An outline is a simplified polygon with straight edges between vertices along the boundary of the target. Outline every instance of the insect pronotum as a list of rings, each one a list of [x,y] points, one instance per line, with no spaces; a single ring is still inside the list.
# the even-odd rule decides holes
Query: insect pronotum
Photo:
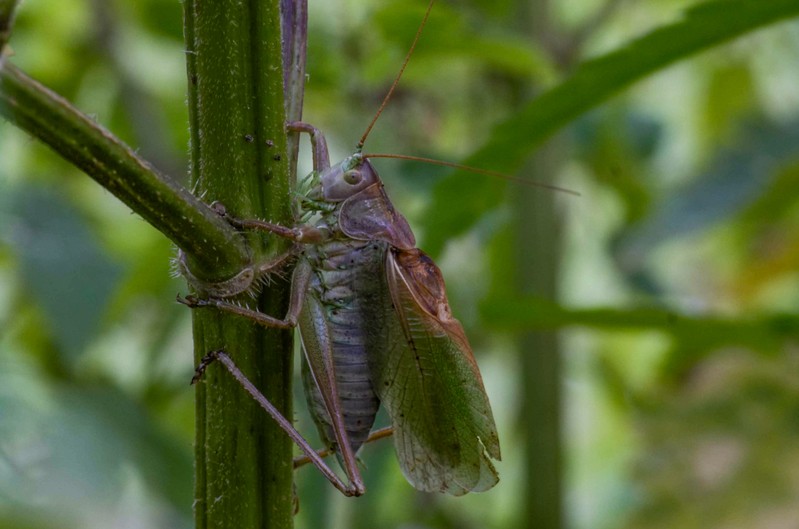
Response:
[[[491,489],[499,480],[491,460],[500,460],[499,442],[492,412],[474,356],[462,326],[451,314],[441,273],[433,261],[418,248],[406,219],[394,208],[376,171],[362,152],[364,142],[389,99],[411,55],[431,9],[431,1],[403,65],[380,108],[351,156],[331,167],[325,136],[314,126],[299,121],[286,124],[289,130],[309,134],[313,150],[313,172],[298,185],[300,222],[290,228],[262,221],[235,219],[219,203],[213,207],[238,229],[261,231],[294,241],[294,249],[270,262],[244,271],[224,285],[205,285],[196,280],[183,263],[182,270],[199,294],[180,300],[191,308],[210,307],[237,314],[267,327],[298,328],[303,350],[303,380],[311,414],[329,451],[336,452],[348,478],[345,483],[235,365],[226,351],[211,351],[198,366],[195,382],[213,360],[219,360],[299,446],[306,456],[344,495],[361,495],[365,490],[355,455],[369,437],[380,402],[386,407],[391,420],[396,451],[404,476],[416,489],[457,495]],[[245,290],[259,275],[276,271],[290,258],[296,258],[288,313],[281,319],[234,304],[228,298]],[[387,433],[383,429],[372,437]]]

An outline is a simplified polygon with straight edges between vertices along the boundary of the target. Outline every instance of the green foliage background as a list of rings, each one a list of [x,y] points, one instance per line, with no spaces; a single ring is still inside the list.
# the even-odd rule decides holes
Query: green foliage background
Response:
[[[481,366],[503,440],[502,482],[488,493],[458,499],[415,493],[399,474],[389,442],[364,449],[366,497],[345,500],[310,468],[298,470],[299,527],[527,527],[528,481],[552,479],[523,471],[535,444],[524,437],[522,390],[541,381],[521,377],[524,356],[554,353],[517,347],[520,333],[557,331],[561,361],[564,526],[577,528],[642,527],[684,528],[789,527],[799,518],[799,357],[796,350],[799,250],[799,25],[789,22],[764,29],[665,69],[580,117],[545,145],[526,172],[581,192],[580,198],[535,189],[555,206],[560,228],[550,230],[559,255],[535,253],[547,244],[518,248],[518,233],[536,229],[523,223],[527,188],[479,176],[449,176],[438,167],[387,161],[379,165],[392,198],[445,273],[454,313],[464,322]],[[26,135],[2,121],[0,138],[0,527],[191,527],[193,404],[189,314],[171,300],[186,286],[170,276],[171,244],[97,185]],[[679,18],[694,3],[672,0],[556,2],[547,11],[520,1],[440,1],[398,92],[367,144],[367,151],[412,154],[450,160],[472,159],[482,167],[510,171],[519,152],[536,147],[535,131],[498,125],[526,113],[528,99],[563,80],[585,59],[600,56]],[[180,4],[165,0],[27,0],[21,6],[11,42],[15,64],[90,114],[175,179],[186,181],[188,138]],[[421,18],[424,2],[357,0],[311,2],[305,119],[327,132],[334,159],[349,153],[380,102]],[[556,262],[552,296],[521,295],[516,259],[521,252],[533,263]],[[547,273],[529,264],[521,269],[522,280]],[[592,85],[556,100],[591,97]],[[297,413],[302,432],[313,432],[301,410]]]

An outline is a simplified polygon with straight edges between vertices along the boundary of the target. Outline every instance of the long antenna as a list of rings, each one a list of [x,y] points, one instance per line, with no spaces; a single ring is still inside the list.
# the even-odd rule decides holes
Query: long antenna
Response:
[[[518,177],[498,172],[464,165],[446,161],[409,155],[389,154],[379,154],[371,153],[362,155],[363,158],[388,158],[415,161],[454,168],[474,173],[487,175],[518,183],[529,186],[544,188],[569,194],[576,196],[582,196],[579,192],[550,184]]]
[[[363,147],[366,140],[372,129],[384,110],[393,94],[406,68],[418,42],[428,19],[435,0],[430,0],[426,11],[422,21],[417,31],[410,48],[399,71],[376,113],[357,145],[357,150],[360,151]]]

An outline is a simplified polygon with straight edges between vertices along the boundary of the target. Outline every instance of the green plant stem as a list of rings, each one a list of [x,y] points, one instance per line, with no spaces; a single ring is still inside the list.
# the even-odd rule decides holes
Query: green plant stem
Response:
[[[241,218],[265,218],[288,226],[292,223],[288,157],[286,144],[279,0],[243,2],[239,0],[184,0],[184,34],[186,39],[191,141],[191,177],[208,200],[220,200],[232,214]],[[211,365],[196,392],[195,495],[196,528],[236,528],[283,529],[292,527],[292,445],[285,434],[220,365]],[[243,372],[285,416],[291,418],[292,332],[260,328],[242,318],[203,308],[192,313],[196,360],[212,349],[225,348]],[[282,317],[288,306],[288,283],[277,278],[257,301],[260,311]],[[284,241],[252,235],[251,242],[256,258],[287,248]],[[239,301],[253,305],[245,296]]]
[[[108,131],[70,105],[67,101],[29,77],[7,61],[0,63],[0,114],[50,147],[64,158],[80,168],[190,255],[194,263],[202,270],[216,270],[216,279],[225,279],[240,271],[249,261],[248,250],[244,240],[231,226],[185,189],[158,172]]]
[[[522,499],[521,517],[517,526],[521,529],[561,529],[564,525],[563,486],[563,392],[562,353],[558,335],[550,329],[527,329],[516,334],[519,371],[518,381],[522,396],[518,410],[518,429],[524,440]],[[555,203],[557,196],[528,187],[518,189],[511,201],[513,238],[516,293],[556,300],[558,293],[562,240],[561,224]],[[575,39],[572,35],[561,32],[553,22],[551,1],[543,0],[535,2],[519,1],[516,13],[520,31],[542,49],[548,50],[551,57],[560,62],[565,71],[573,66],[564,62],[568,58],[556,56],[561,44]],[[552,184],[569,146],[558,138],[539,149],[520,173],[537,181]],[[531,96],[535,87],[519,86],[518,93]]]
[[[563,406],[561,387],[563,377],[561,367],[561,350],[558,336],[550,329],[527,329],[518,333],[518,347],[522,394],[519,425],[525,441],[524,515],[519,527],[535,529],[560,529],[563,525],[563,483],[561,414]],[[535,189],[520,189],[513,202],[516,260],[516,286],[519,292],[546,298],[556,298],[561,248],[560,224],[556,211],[553,193],[542,193]],[[556,174],[561,152],[553,142],[540,149],[526,167],[525,173],[536,175],[538,180],[546,181]]]
[[[773,314],[742,318],[711,316],[686,316],[668,309],[642,307],[623,310],[607,308],[568,309],[546,300],[531,298],[491,299],[484,304],[481,312],[487,324],[497,329],[507,330],[538,329],[556,329],[575,326],[591,327],[600,330],[624,330],[663,331],[680,338],[700,339],[703,343],[752,345],[759,348],[766,344],[773,344],[799,338],[799,316],[792,314]]]

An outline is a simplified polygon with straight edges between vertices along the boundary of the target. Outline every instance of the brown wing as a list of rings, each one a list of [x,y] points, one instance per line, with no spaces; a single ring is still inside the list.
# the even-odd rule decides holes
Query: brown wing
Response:
[[[386,277],[395,316],[389,328],[387,345],[372,356],[374,387],[390,414],[395,432],[395,447],[404,476],[419,490],[438,491],[455,495],[490,489],[499,479],[490,459],[500,459],[499,443],[490,406],[477,365],[462,327],[452,316],[446,298],[443,279],[436,265],[419,249],[388,251],[386,261]]]

